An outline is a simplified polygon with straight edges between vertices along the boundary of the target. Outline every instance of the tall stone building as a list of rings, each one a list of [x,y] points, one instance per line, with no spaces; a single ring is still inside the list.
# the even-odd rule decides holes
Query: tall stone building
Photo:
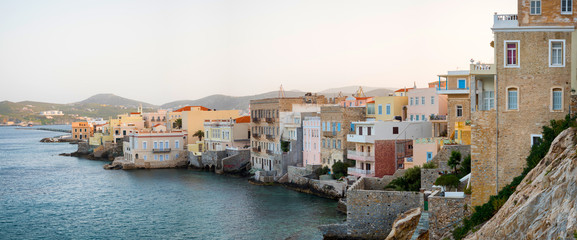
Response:
[[[494,195],[514,178],[522,173],[531,146],[540,142],[542,127],[547,125],[551,119],[562,119],[569,111],[570,90],[576,86],[576,64],[570,60],[576,48],[572,40],[575,33],[575,15],[572,10],[575,6],[571,0],[554,0],[548,1],[518,0],[518,15],[495,15],[493,28],[496,76],[493,80],[474,81],[478,94],[494,90],[494,105],[483,105],[485,97],[477,95],[473,105],[476,101],[478,111],[472,112],[472,201],[474,206],[487,202],[490,196]]]
[[[327,99],[323,96],[308,94],[303,97],[287,98],[274,98],[254,100],[250,100],[251,122],[251,163],[253,168],[266,171],[276,171],[276,176],[279,177],[286,173],[289,166],[295,166],[299,163],[302,163],[302,140],[300,145],[296,146],[285,146],[289,149],[293,148],[293,151],[283,151],[282,143],[283,135],[286,140],[291,138],[289,131],[283,133],[283,126],[281,126],[281,113],[288,113],[293,111],[293,104],[307,104],[314,105],[327,103]],[[297,137],[295,129],[295,137],[302,139],[302,128],[301,128]],[[286,126],[289,129],[297,128],[297,126]],[[295,144],[295,142],[287,141],[288,144]],[[301,121],[297,124],[301,126]]]
[[[356,131],[353,122],[357,122],[364,121],[366,116],[366,107],[348,107],[338,106],[334,106],[325,106],[321,107],[321,129],[322,133],[321,140],[321,153],[322,165],[331,168],[334,163],[339,161],[344,162],[347,158],[347,150],[354,149],[356,144],[347,142],[347,135]]]

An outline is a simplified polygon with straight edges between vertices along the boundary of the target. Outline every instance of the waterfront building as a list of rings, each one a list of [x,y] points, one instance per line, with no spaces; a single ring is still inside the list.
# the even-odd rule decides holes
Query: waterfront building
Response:
[[[345,99],[340,102],[340,105],[344,107],[366,107],[367,103],[373,100],[373,98],[371,97],[367,97],[364,92],[362,88],[363,87],[359,87],[356,93],[351,96],[346,97]]]
[[[93,136],[94,130],[93,131],[93,126],[87,122],[73,122],[72,125],[72,138],[78,140],[88,141],[89,138]]]
[[[235,119],[240,117],[240,110],[217,110],[211,109],[201,106],[188,106],[177,110],[174,112],[180,112],[182,119],[182,129],[187,131],[188,144],[194,144],[201,139],[193,135],[198,131],[204,131],[204,122],[208,120],[229,119]]]
[[[304,117],[302,124],[303,126],[303,166],[310,165],[322,165],[321,156],[321,119],[320,114],[313,114],[315,115]]]
[[[144,128],[150,128],[153,126],[160,124],[168,127],[168,123],[167,118],[168,114],[168,110],[163,110],[161,109],[156,112],[152,112],[142,113],[142,115],[144,122]]]
[[[39,113],[39,115],[44,116],[62,116],[64,115],[62,111],[54,110],[50,111],[43,111]]]
[[[472,143],[471,147],[472,169],[471,175],[472,195],[472,204],[476,206],[488,202],[490,195],[495,195],[514,178],[521,174],[526,164],[526,158],[532,146],[540,143],[542,127],[549,125],[550,120],[561,119],[570,112],[570,100],[573,89],[577,89],[577,62],[573,61],[571,56],[577,51],[576,42],[572,40],[576,33],[575,28],[576,22],[573,1],[540,1],[518,0],[518,14],[495,14],[493,23],[495,64],[493,70],[496,74],[494,78],[476,79],[474,86],[482,96],[476,96],[475,106],[472,119]],[[493,91],[494,95],[487,96],[487,91]]]
[[[133,112],[131,113],[118,115],[116,119],[109,119],[108,129],[105,130],[105,135],[112,135],[113,142],[115,143],[122,140],[126,135],[137,132],[144,129],[144,121],[142,117],[141,112]]]
[[[402,88],[397,90],[392,94],[395,96],[399,96],[404,97],[402,96],[407,96],[407,92],[412,89],[414,88]]]
[[[291,117],[290,112],[293,112],[293,104],[302,104],[314,106],[327,103],[327,99],[323,96],[319,96],[310,94],[306,94],[304,97],[286,98],[272,98],[255,100],[251,100],[250,104],[251,118],[251,131],[252,135],[251,142],[251,163],[253,168],[268,171],[276,171],[277,177],[282,175],[287,172],[289,166],[295,166],[302,163],[302,139],[300,149],[295,145],[297,141],[292,141],[285,142],[285,146],[281,146],[283,135],[286,140],[290,140],[292,130],[295,139],[299,139],[297,135],[296,129],[300,122],[296,124],[287,124],[285,130],[284,124],[290,122],[284,122],[281,127],[281,113],[283,113],[284,121],[290,121]],[[292,152],[288,151],[291,147],[296,149]],[[302,127],[301,130],[301,140],[302,138]],[[293,122],[295,117],[292,116]],[[300,163],[298,160],[300,155]]]
[[[454,143],[447,138],[434,137],[432,138],[420,138],[414,139],[413,144],[413,156],[410,158],[406,158],[404,162],[404,168],[406,169],[411,168],[415,166],[421,166],[426,163],[432,160],[437,154],[445,143]]]
[[[353,122],[352,125],[356,130],[355,132],[347,135],[347,140],[352,146],[347,152],[348,159],[355,162],[354,167],[349,168],[349,174],[357,176],[378,177],[385,175],[392,175],[398,169],[403,169],[404,158],[412,156],[412,141],[414,139],[431,137],[433,133],[432,123],[428,122],[395,122],[391,121],[387,122],[379,121],[366,121],[362,122]],[[402,151],[403,155],[399,155],[400,151],[395,150],[395,145],[401,145],[406,148],[411,150],[411,151]],[[374,142],[382,139],[379,146]]]
[[[205,141],[207,151],[223,151],[227,149],[239,149],[248,148],[250,145],[250,116],[244,116],[234,119],[229,119],[207,120],[204,123],[204,130],[205,134],[204,143]]]
[[[321,157],[323,167],[326,166],[332,169],[332,165],[338,161],[345,162],[347,159],[347,149],[352,149],[355,144],[347,142],[347,135],[355,132],[356,128],[353,122],[364,121],[366,117],[366,107],[345,107],[341,106],[321,106],[321,128],[322,132],[321,141]]]
[[[392,120],[404,121],[407,116],[407,112],[405,111],[405,107],[408,103],[408,96],[382,96],[380,97],[373,97],[373,100],[368,102],[366,106],[366,116],[367,120],[386,121],[394,121]]]
[[[124,160],[135,165],[136,168],[154,168],[173,167],[179,162],[186,161],[187,157],[184,147],[186,142],[187,135],[185,131],[170,131],[166,132],[156,131],[142,130],[136,133],[131,133],[125,138],[123,146],[124,154]]]

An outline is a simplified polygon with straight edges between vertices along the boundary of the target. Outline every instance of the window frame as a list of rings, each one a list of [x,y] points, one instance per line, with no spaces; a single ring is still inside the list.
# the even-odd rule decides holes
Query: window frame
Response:
[[[561,0],[560,3],[560,13],[563,15],[572,15],[572,4],[573,6],[572,0]],[[563,9],[565,7],[567,8],[564,12]],[[563,4],[565,1],[566,5],[564,6]],[[570,10],[567,10],[568,9]]]
[[[556,87],[551,88],[551,93],[550,110],[553,112],[562,112],[563,110],[564,101],[563,96],[564,98],[563,88],[561,87],[556,86]],[[559,108],[557,110],[555,107],[555,92],[560,92],[561,95],[560,98]]]
[[[519,87],[515,86],[511,86],[506,88],[506,110],[509,111],[519,111],[519,98],[520,94]],[[510,96],[509,92],[514,90],[516,93],[516,102],[515,104],[516,108],[510,108]]]
[[[386,104],[385,111],[386,115],[391,115],[391,104]]]
[[[463,106],[461,105],[456,105],[456,112],[455,114],[457,114],[454,116],[459,117],[463,117]]]
[[[540,0],[530,0],[530,6],[529,4],[530,11],[530,15],[541,15],[542,11],[542,1]],[[539,5],[537,8],[537,3],[539,3]],[[533,6],[533,3],[535,3],[535,6]],[[535,12],[532,10],[535,9]],[[538,9],[538,13],[537,11]]]
[[[566,43],[565,39],[549,39],[549,67],[565,67],[566,63],[566,59],[565,55],[566,55]],[[562,58],[562,64],[553,64],[552,58],[553,56],[553,43],[556,43],[554,42],[558,42],[562,44],[562,52],[561,50]]]
[[[504,67],[507,68],[520,68],[520,40],[504,40],[504,44],[503,46],[504,52],[503,56],[504,60]],[[516,63],[514,64],[508,64],[507,59],[508,54],[508,49],[507,45],[510,43],[515,43],[516,45]]]
[[[541,142],[543,138],[542,134],[531,134],[531,147],[533,147],[535,145],[534,138],[537,137],[541,138]]]
[[[378,106],[377,111],[378,115],[382,115],[383,112],[382,109],[383,111],[382,104],[378,104]]]

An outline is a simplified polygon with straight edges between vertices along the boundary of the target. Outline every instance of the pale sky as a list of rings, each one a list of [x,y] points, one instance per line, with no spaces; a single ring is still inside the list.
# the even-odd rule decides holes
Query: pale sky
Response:
[[[28,100],[61,103],[77,102],[99,93],[109,93],[154,104],[162,104],[177,100],[192,100],[214,94],[242,96],[278,90],[281,83],[287,91],[293,89],[314,92],[329,88],[356,85],[398,88],[414,84],[422,88],[448,70],[467,69],[471,58],[488,63],[493,63],[492,35],[493,13],[517,13],[517,0],[425,0],[403,1],[367,0],[183,0],[0,0],[0,100],[19,101]]]

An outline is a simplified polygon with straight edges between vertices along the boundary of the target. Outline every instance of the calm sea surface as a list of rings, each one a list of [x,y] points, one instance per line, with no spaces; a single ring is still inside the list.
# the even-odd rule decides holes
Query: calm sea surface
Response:
[[[40,138],[58,136],[60,133],[34,130],[18,130],[12,127],[0,127],[0,239],[287,239],[322,239],[317,225],[343,222],[345,216],[336,212],[336,202],[288,190],[278,186],[268,187],[251,185],[244,179],[182,169],[119,171],[102,169],[104,162],[59,156],[59,153],[76,151],[76,145],[61,143],[39,143]]]

